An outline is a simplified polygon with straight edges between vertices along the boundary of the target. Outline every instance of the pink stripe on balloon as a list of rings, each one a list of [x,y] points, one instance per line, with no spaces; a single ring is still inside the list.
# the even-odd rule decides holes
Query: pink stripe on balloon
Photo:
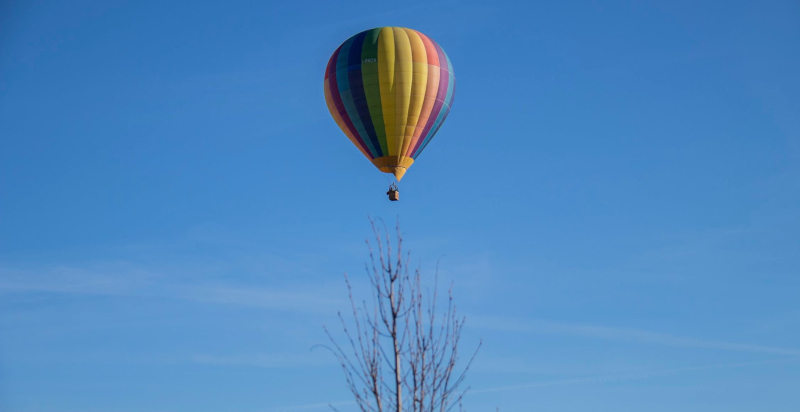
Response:
[[[449,72],[447,69],[447,60],[442,49],[434,42],[432,42],[436,50],[439,59],[440,79],[435,102],[429,118],[419,138],[415,144],[414,148],[411,152],[412,157],[430,132],[432,127],[439,115],[444,105],[444,99],[446,98],[449,81]]]

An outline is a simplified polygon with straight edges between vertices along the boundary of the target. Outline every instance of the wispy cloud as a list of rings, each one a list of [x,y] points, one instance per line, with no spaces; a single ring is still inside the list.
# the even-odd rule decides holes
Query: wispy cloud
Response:
[[[554,380],[547,380],[489,388],[470,390],[470,393],[486,393],[517,390],[551,386],[617,382],[624,381],[638,380],[668,375],[688,372],[730,368],[736,368],[774,364],[779,364],[800,361],[800,358],[787,359],[764,361],[720,364],[691,367],[666,369],[652,370],[622,374],[612,374],[573,378]]]
[[[501,392],[544,387],[576,385],[597,384],[641,380],[676,374],[720,369],[749,367],[773,364],[782,364],[800,361],[799,358],[762,361],[705,365],[701,366],[678,368],[649,370],[620,374],[608,374],[592,376],[587,376],[553,380],[546,380],[486,388],[469,389],[469,394],[477,394]],[[337,406],[355,405],[355,402],[338,402],[336,403],[318,403],[292,406],[270,409],[265,412],[275,412],[323,409],[330,405]]]
[[[25,270],[0,267],[0,294],[39,294],[43,293],[100,296],[116,296],[173,299],[203,303],[242,306],[277,310],[312,313],[329,313],[342,306],[343,301],[329,297],[330,285],[308,283],[277,286],[264,285],[265,281],[244,283],[225,282],[220,279],[192,279],[184,274],[171,272],[169,268],[143,268],[124,263],[89,265],[85,267],[63,266],[44,267]]]
[[[215,355],[201,354],[190,357],[190,362],[198,364],[220,366],[247,367],[269,368],[273,369],[284,368],[311,367],[327,366],[336,365],[336,360],[331,356],[326,356],[310,354],[287,353],[271,354],[224,355]]]
[[[573,336],[596,339],[622,341],[676,347],[713,349],[787,356],[800,356],[800,350],[791,348],[735,343],[678,336],[635,329],[557,322],[538,320],[524,320],[504,318],[474,316],[469,318],[468,326],[485,329],[501,331],[535,333],[555,335]]]
[[[324,403],[319,403],[300,405],[281,407],[266,410],[265,412],[285,412],[307,410],[323,409],[327,409],[331,406],[337,407],[338,406],[348,406],[357,404],[353,401],[342,401],[344,402]]]
[[[199,302],[254,307],[260,308],[301,312],[328,313],[343,305],[343,301],[331,299],[321,290],[310,290],[306,291],[296,290],[300,287],[286,288],[246,287],[221,284],[195,285],[174,285],[170,288],[172,292],[171,297]]]

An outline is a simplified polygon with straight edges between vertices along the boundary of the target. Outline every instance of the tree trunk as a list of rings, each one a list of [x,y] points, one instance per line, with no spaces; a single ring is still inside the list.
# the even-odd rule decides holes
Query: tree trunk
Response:
[[[396,307],[397,303],[395,296],[395,282],[391,281],[390,301],[392,320],[392,335],[394,349],[395,361],[394,367],[395,371],[396,397],[396,412],[402,412],[402,389],[401,358],[401,353],[400,344],[397,332],[397,323],[399,312],[399,308]]]

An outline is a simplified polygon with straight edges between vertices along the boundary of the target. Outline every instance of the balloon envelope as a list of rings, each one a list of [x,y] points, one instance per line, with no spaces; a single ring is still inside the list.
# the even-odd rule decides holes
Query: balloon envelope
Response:
[[[447,116],[453,101],[455,84],[452,67],[448,57],[440,46],[422,33],[408,28],[392,27],[381,27],[358,33],[343,43],[333,54],[328,63],[325,75],[324,90],[328,107],[334,119],[345,134],[372,163],[383,172],[393,174],[399,181],[439,129]]]

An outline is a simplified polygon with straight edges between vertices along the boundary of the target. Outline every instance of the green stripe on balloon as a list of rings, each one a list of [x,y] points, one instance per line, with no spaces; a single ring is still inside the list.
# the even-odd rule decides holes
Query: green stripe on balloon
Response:
[[[378,39],[381,29],[377,28],[367,31],[362,48],[362,76],[364,88],[364,92],[367,99],[368,108],[377,140],[379,143],[381,152],[379,156],[384,156],[388,154],[387,142],[380,90],[377,58],[378,52]]]

